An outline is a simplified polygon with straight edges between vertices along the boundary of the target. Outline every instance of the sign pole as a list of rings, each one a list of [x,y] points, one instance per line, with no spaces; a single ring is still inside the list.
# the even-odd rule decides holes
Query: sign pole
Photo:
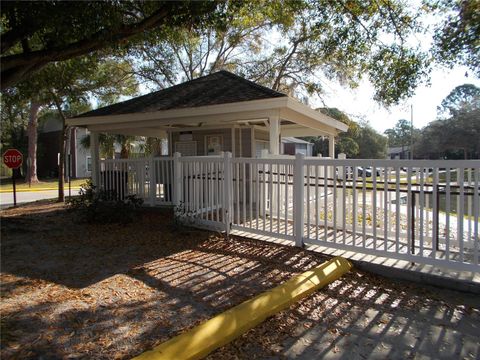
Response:
[[[16,192],[16,188],[15,171],[17,169],[12,169],[12,178],[13,190],[13,194],[14,206],[18,205],[17,204]]]
[[[16,185],[15,170],[19,168],[22,164],[23,160],[23,156],[21,152],[16,149],[8,149],[3,153],[2,158],[3,158],[3,162],[8,168],[12,169],[12,176],[13,194],[14,206],[18,205],[17,204],[16,193]]]

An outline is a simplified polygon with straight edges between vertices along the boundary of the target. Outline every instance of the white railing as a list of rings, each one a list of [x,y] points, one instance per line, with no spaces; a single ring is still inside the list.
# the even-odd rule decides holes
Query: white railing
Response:
[[[226,193],[225,165],[230,159],[231,155],[227,152],[225,157],[214,156],[196,157],[185,157],[175,156],[176,165],[175,163],[176,206],[175,212],[177,217],[182,218],[188,222],[193,222],[198,225],[219,230],[229,230],[225,225],[230,223],[227,220],[228,212],[225,204],[231,203]]]
[[[314,244],[344,250],[460,270],[479,271],[479,207],[480,161],[362,160],[294,157],[246,158],[232,158],[230,152],[216,157],[180,157],[125,160],[102,160],[103,175],[99,177],[104,187],[108,189],[127,179],[124,193],[142,195],[149,204],[175,204],[175,215],[194,225],[229,231],[234,230],[291,240],[297,245]]]
[[[340,249],[433,265],[439,265],[461,270],[471,270],[478,271],[479,267],[479,181],[480,161],[472,161],[330,160],[304,159],[304,173],[310,173],[320,167],[333,168],[333,178],[320,179],[315,176],[306,176],[304,190],[305,208],[303,242],[318,244]],[[327,189],[331,189],[331,195],[323,198],[325,204],[321,204],[322,195],[317,189],[320,184]]]
[[[130,195],[135,195],[143,199],[147,205],[169,205],[173,204],[173,180],[174,170],[172,157],[158,157],[156,158],[118,159],[112,159],[100,160],[100,167],[99,186],[119,199],[123,199]]]

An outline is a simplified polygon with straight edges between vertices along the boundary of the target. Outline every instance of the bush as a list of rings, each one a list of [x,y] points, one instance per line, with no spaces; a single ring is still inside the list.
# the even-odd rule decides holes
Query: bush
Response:
[[[81,185],[80,193],[78,197],[71,198],[67,203],[74,210],[78,211],[80,215],[80,219],[89,223],[129,223],[133,221],[138,212],[137,211],[143,203],[143,199],[138,198],[136,195],[130,195],[123,199],[118,196],[115,191],[107,191],[99,189],[94,185],[91,180],[87,180],[87,182]]]

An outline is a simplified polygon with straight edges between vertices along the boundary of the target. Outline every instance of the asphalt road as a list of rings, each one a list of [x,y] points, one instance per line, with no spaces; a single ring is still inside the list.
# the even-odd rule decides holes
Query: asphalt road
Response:
[[[58,190],[50,190],[46,191],[39,191],[21,192],[17,192],[17,204],[21,204],[45,199],[52,199],[58,197]],[[0,193],[0,207],[3,208],[13,206],[13,191],[8,193]],[[78,195],[78,189],[72,190],[72,195]],[[67,188],[64,195],[68,196],[68,190]]]

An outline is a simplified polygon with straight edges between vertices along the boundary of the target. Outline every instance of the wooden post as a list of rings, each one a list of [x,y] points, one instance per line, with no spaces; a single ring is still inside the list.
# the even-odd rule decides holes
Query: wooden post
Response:
[[[294,163],[293,186],[293,210],[294,228],[295,246],[303,247],[304,219],[304,180],[305,182],[304,173],[304,154],[296,154]]]

